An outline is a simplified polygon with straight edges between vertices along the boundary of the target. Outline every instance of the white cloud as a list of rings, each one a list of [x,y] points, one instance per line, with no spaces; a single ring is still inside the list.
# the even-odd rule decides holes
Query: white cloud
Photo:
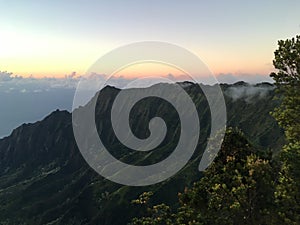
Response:
[[[29,77],[25,78],[20,76],[14,75],[12,73],[4,72],[0,72],[0,92],[13,92],[15,91],[24,93],[27,92],[37,92],[46,91],[50,89],[55,89],[59,88],[64,89],[75,89],[79,79],[74,76],[77,74],[73,73],[63,78],[39,78]]]
[[[230,87],[224,92],[226,96],[228,96],[232,98],[235,101],[239,99],[242,99],[249,103],[251,102],[255,102],[255,100],[263,98],[271,91],[276,87],[272,85],[255,85],[247,84],[241,85],[243,84],[239,85],[235,85]]]

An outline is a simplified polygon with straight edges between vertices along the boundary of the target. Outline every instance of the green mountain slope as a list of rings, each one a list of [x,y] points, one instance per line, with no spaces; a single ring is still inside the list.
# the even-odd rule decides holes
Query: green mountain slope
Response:
[[[137,198],[143,191],[154,191],[153,201],[162,202],[172,205],[176,204],[177,194],[202,176],[197,169],[209,134],[210,126],[210,113],[207,102],[202,92],[197,85],[185,83],[184,87],[195,103],[198,111],[201,127],[201,134],[197,149],[189,163],[175,176],[161,183],[147,187],[131,187],[119,185],[103,178],[89,167],[79,152],[73,135],[72,124],[72,115],[66,111],[55,111],[43,120],[32,124],[25,124],[14,130],[10,136],[0,140],[0,224],[110,224],[126,224],[131,218],[139,215],[139,210],[130,204],[131,200]],[[179,119],[176,112],[169,103],[157,98],[148,98],[140,102],[134,107],[130,116],[130,124],[135,135],[143,139],[149,135],[147,128],[149,120],[154,116],[161,116],[165,121],[168,127],[166,138],[160,146],[149,154],[133,152],[122,145],[115,136],[111,126],[110,117],[110,110],[114,99],[120,90],[112,87],[106,87],[100,92],[96,109],[96,122],[99,135],[114,156],[122,161],[137,165],[152,164],[161,160],[171,153],[179,138]],[[242,130],[252,143],[262,149],[271,149],[276,152],[284,143],[283,134],[269,112],[280,103],[272,100],[275,94],[271,84],[261,84],[253,86],[243,83],[237,83],[233,85],[222,84],[227,107],[228,121],[228,126],[237,127]]]

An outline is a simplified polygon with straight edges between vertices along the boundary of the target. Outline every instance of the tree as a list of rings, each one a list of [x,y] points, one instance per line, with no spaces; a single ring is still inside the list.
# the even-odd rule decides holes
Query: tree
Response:
[[[287,139],[290,142],[299,142],[300,132],[300,67],[300,36],[295,37],[297,38],[288,39],[284,41],[282,40],[278,41],[278,48],[275,52],[275,58],[273,62],[274,67],[279,71],[276,73],[271,73],[270,77],[271,76],[274,80],[277,87],[277,91],[283,94],[283,97],[281,105],[273,111],[273,115],[277,120],[280,126],[284,128]]]
[[[217,224],[270,224],[274,207],[274,171],[270,163],[269,155],[260,153],[251,146],[241,132],[233,129],[229,129],[226,134],[222,147],[216,159],[204,173],[200,181],[196,182],[191,189],[186,188],[185,192],[179,195],[179,199],[180,207],[172,213],[170,207],[163,204],[156,206],[148,206],[148,214],[142,218],[134,219],[133,224],[190,224],[196,225]],[[161,223],[157,223],[159,219]]]
[[[270,75],[274,80],[277,87],[277,91],[281,93],[283,97],[281,104],[272,114],[285,131],[287,142],[280,155],[281,162],[281,168],[275,194],[278,212],[279,217],[284,224],[300,224],[300,35],[295,38],[284,40],[280,40],[278,43],[278,48],[275,52],[275,59],[273,60],[273,64],[277,72]]]

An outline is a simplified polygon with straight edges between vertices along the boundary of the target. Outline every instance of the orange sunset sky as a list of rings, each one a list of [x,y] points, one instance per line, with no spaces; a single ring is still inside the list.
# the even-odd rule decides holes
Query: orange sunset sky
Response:
[[[22,1],[13,0],[0,3],[2,11],[0,15],[0,71],[8,71],[16,75],[40,77],[62,77],[73,72],[81,76],[99,57],[117,47],[137,41],[154,40],[172,43],[185,48],[196,54],[209,68],[216,75],[221,74],[268,75],[273,69],[272,65],[273,53],[277,46],[277,41],[295,36],[300,30],[300,1],[290,1],[288,5],[285,1],[253,1],[249,2],[229,0],[221,4],[220,1],[132,1],[53,1],[42,2],[33,0]],[[120,71],[118,75],[127,76],[178,74],[178,70],[166,66],[152,65],[136,66]]]

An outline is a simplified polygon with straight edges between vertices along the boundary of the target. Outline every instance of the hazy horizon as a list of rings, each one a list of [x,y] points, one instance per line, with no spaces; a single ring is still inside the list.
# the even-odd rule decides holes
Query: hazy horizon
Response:
[[[24,123],[32,123],[42,119],[57,109],[72,111],[73,98],[79,81],[81,77],[73,73],[62,78],[49,77],[41,78],[15,76],[11,73],[4,72],[0,72],[0,102],[1,106],[0,119],[1,123],[0,132],[0,139],[10,134],[12,130]],[[240,81],[244,81],[252,84],[264,82],[272,82],[271,78],[263,76],[255,76],[250,79],[245,75],[243,80],[241,76],[236,76],[229,74],[218,78],[221,83],[227,83],[231,84]],[[115,77],[109,80],[109,85],[121,88],[136,78]],[[233,98],[238,98],[238,96],[247,95],[254,93],[252,89],[247,91],[243,90],[236,91],[234,89],[232,94]],[[96,81],[103,81],[104,77],[99,75],[92,78]],[[164,75],[171,80],[174,78],[171,74]],[[182,82],[183,80],[176,80]]]

